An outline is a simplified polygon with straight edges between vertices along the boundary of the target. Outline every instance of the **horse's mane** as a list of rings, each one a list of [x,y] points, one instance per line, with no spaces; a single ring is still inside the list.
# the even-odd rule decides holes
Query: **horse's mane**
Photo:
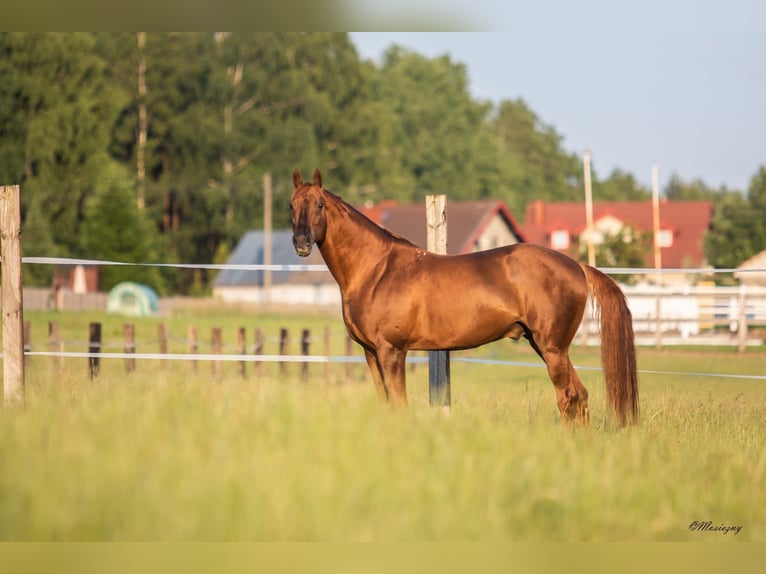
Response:
[[[333,202],[340,210],[353,220],[359,222],[377,233],[381,233],[392,240],[404,243],[413,247],[417,247],[410,240],[387,229],[371,219],[354,206],[343,200],[341,196],[332,192],[324,187],[323,191]]]

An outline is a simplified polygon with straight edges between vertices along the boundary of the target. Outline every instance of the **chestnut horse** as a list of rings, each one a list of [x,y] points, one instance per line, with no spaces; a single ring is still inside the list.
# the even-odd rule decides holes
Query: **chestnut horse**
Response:
[[[559,410],[564,423],[588,425],[588,394],[568,357],[569,349],[585,311],[589,293],[600,306],[601,355],[609,410],[621,426],[638,421],[638,385],[632,319],[623,293],[612,279],[594,268],[545,247],[528,244],[518,244],[470,254],[449,256],[430,253],[377,225],[339,197],[323,188],[321,172],[315,170],[312,183],[304,183],[297,168],[293,174],[294,191],[290,203],[294,247],[299,256],[308,256],[316,243],[341,292],[343,318],[349,334],[362,347],[379,395],[397,405],[406,405],[405,358],[408,350],[455,350],[471,348],[504,338],[525,338],[544,361],[556,391]]]

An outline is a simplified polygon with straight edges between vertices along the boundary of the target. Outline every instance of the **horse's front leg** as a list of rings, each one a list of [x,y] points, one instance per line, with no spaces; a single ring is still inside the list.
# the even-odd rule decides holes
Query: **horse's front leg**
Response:
[[[396,348],[388,344],[378,345],[377,352],[378,364],[382,373],[383,379],[388,395],[389,401],[395,406],[407,406],[407,400],[405,371],[405,366],[407,349],[402,349]]]
[[[372,375],[376,390],[379,398],[383,401],[388,400],[388,393],[383,380],[383,375],[381,371],[377,356],[373,351],[364,348],[365,358],[369,369]]]

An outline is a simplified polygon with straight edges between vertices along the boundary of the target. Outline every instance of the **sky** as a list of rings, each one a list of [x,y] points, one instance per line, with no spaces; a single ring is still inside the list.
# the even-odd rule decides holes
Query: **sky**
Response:
[[[544,123],[554,128],[563,138],[563,149],[581,155],[589,149],[594,170],[604,180],[614,168],[629,172],[649,188],[653,164],[659,167],[660,188],[675,174],[687,182],[699,178],[711,187],[747,190],[750,179],[766,161],[766,3],[761,0],[645,0],[625,3],[617,0],[533,1],[451,0],[448,25],[440,24],[440,28],[487,30],[475,32],[351,32],[351,38],[361,57],[379,62],[386,49],[395,43],[431,58],[448,54],[454,62],[466,64],[472,97],[497,103],[503,100],[522,98]],[[387,6],[396,11],[396,24],[406,24],[408,8],[403,0],[389,0]],[[442,6],[438,0],[426,0],[422,5]]]

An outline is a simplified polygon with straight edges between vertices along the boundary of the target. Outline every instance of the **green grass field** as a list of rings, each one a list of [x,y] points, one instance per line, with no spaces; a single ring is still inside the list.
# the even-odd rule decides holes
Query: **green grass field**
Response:
[[[99,379],[89,381],[85,359],[66,359],[59,368],[49,357],[32,357],[28,365],[25,409],[0,412],[0,540],[512,541],[642,541],[681,540],[711,542],[766,541],[766,381],[670,374],[641,374],[641,426],[616,432],[606,425],[603,382],[599,371],[582,370],[580,375],[591,394],[591,430],[568,433],[559,424],[554,392],[543,368],[452,363],[452,408],[449,416],[428,406],[427,367],[417,366],[408,371],[411,408],[396,412],[378,403],[364,367],[358,364],[347,380],[344,365],[311,365],[309,382],[302,383],[295,363],[282,375],[276,365],[267,365],[259,378],[250,363],[246,379],[237,376],[235,363],[225,363],[221,378],[213,378],[210,363],[200,363],[195,374],[187,362],[139,361],[136,372],[126,375],[122,360],[103,360]],[[260,316],[244,313],[217,313],[212,310],[182,313],[167,319],[172,352],[185,352],[186,325],[197,324],[203,353],[211,326],[222,326],[226,343],[233,344],[236,327],[263,328],[271,340],[282,326],[290,327],[296,353],[298,329],[308,326],[316,336],[330,328],[333,354],[346,353],[339,317],[319,315]],[[765,374],[766,350],[756,349],[740,355],[728,349],[639,349],[639,369],[688,373]],[[101,315],[37,313],[26,316],[33,322],[32,350],[46,350],[47,321],[58,320],[66,350],[85,351],[88,321],[103,320],[103,342],[120,345],[123,319]],[[525,343],[502,342],[462,355],[531,362],[538,360]],[[156,352],[157,319],[136,321],[138,352]],[[572,362],[584,366],[598,366],[598,350],[575,348]],[[741,527],[738,533],[711,529],[718,526]],[[264,353],[276,354],[276,343],[268,340]],[[311,352],[323,355],[322,342]]]

